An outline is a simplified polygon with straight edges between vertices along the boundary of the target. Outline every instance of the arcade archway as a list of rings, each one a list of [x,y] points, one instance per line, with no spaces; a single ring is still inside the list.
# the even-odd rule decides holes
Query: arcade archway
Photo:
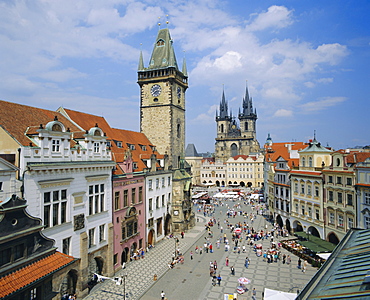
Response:
[[[328,241],[336,245],[338,245],[340,241],[339,240],[335,233],[333,232],[331,232],[328,236]]]
[[[291,230],[292,230],[290,222],[290,220],[286,219],[286,228],[290,235],[292,233]]]
[[[315,228],[315,227],[311,226],[309,227],[307,232],[311,235],[321,238],[320,235],[319,231]]]
[[[301,223],[298,221],[294,221],[293,224],[293,228],[294,232],[299,232],[303,231],[303,227]]]
[[[279,214],[276,218],[276,223],[281,227],[279,228],[283,228],[284,224],[282,219],[280,215]]]

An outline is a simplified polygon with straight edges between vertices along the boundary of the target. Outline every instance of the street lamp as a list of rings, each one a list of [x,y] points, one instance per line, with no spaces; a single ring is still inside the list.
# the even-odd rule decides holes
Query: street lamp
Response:
[[[121,276],[123,284],[124,300],[126,300],[126,278],[128,275],[126,270],[123,270],[123,274],[122,272]]]

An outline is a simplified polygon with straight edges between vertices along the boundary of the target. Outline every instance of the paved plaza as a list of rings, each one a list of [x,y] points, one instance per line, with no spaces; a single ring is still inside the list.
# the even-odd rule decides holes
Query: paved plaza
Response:
[[[158,243],[146,254],[144,259],[131,262],[126,265],[127,276],[124,285],[116,285],[111,279],[98,284],[85,299],[124,299],[124,288],[126,292],[126,300],[141,299],[149,300],[160,299],[161,290],[165,292],[168,300],[223,299],[223,295],[236,293],[239,277],[246,277],[251,281],[248,287],[248,291],[238,296],[238,300],[252,299],[252,289],[256,289],[256,299],[262,299],[263,288],[266,288],[295,293],[303,288],[317,270],[309,265],[305,274],[297,266],[298,257],[281,247],[281,252],[291,256],[293,262],[289,265],[283,264],[280,260],[276,263],[268,263],[263,261],[263,257],[257,257],[253,249],[247,245],[245,253],[233,253],[232,248],[227,253],[222,242],[220,249],[216,249],[216,240],[222,235],[216,225],[212,227],[213,234],[212,243],[214,247],[214,253],[195,254],[195,245],[202,246],[207,235],[205,225],[209,218],[198,214],[196,226],[187,232],[183,239],[179,238],[179,247],[185,258],[184,264],[177,264],[174,269],[169,269],[168,265],[175,249],[175,240],[166,238]],[[221,285],[212,286],[209,274],[209,263],[215,260],[218,264],[217,274],[222,276]],[[258,231],[268,225],[268,230],[272,230],[272,225],[266,221],[263,216],[258,215],[254,223],[249,225]],[[221,226],[226,227],[224,223],[227,207],[216,208],[215,218],[220,220]],[[232,224],[244,221],[244,216],[237,216],[228,220]],[[270,247],[270,239],[257,242],[262,244],[264,250]],[[247,256],[251,261],[249,267],[245,269],[244,262]],[[251,212],[251,207],[242,205],[242,210]],[[224,229],[230,242],[231,242],[231,231]],[[235,268],[235,275],[231,275],[230,268],[233,264]],[[229,267],[225,265],[225,257],[229,257]],[[115,276],[120,277],[123,271],[118,271]],[[193,260],[190,260],[190,251],[193,251]],[[155,273],[159,280],[153,281]],[[231,206],[236,203],[226,202]]]

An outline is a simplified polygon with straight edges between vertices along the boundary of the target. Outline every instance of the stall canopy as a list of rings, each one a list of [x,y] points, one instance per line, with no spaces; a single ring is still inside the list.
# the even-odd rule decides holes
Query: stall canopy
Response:
[[[295,232],[295,235],[301,238],[300,243],[301,244],[312,251],[317,253],[321,252],[325,253],[330,252],[332,252],[336,246],[336,245],[329,242],[321,239],[321,238],[311,235],[309,235],[305,232]]]
[[[267,300],[294,300],[297,296],[297,294],[293,293],[284,292],[276,290],[265,288],[264,291],[264,299]]]

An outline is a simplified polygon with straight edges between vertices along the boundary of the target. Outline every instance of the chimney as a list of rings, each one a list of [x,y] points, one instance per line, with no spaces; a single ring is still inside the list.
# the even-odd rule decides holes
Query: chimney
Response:
[[[156,170],[156,155],[154,154],[152,154],[150,158],[151,162],[151,167],[150,172],[155,172]]]

